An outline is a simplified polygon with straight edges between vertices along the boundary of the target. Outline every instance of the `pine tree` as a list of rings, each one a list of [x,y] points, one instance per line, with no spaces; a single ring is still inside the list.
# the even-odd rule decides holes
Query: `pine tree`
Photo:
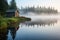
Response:
[[[0,15],[4,15],[5,12],[8,8],[8,4],[6,0],[0,0]]]
[[[11,2],[10,9],[17,9],[16,3],[15,0],[12,0]]]

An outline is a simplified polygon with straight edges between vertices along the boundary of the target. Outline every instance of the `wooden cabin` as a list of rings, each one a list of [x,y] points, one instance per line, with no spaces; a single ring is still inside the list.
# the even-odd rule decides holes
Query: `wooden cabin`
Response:
[[[10,9],[6,11],[6,17],[19,17],[19,11],[15,9]]]

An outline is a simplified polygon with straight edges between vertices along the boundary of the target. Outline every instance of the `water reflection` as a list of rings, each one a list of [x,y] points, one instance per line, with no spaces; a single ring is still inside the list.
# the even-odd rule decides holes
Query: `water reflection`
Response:
[[[54,26],[54,24],[56,24],[58,20],[56,19],[50,19],[46,20],[41,20],[37,21],[39,20],[34,21],[24,22],[26,23],[21,23],[22,26],[23,24],[27,26],[36,26],[34,25],[41,26],[46,26],[46,25],[50,26]]]
[[[16,33],[16,32],[19,28],[19,26],[15,27],[10,27],[6,28],[8,29],[8,32],[9,30],[12,37],[13,40],[15,39]]]
[[[18,32],[17,35],[19,35],[15,38],[17,39],[18,37],[18,40],[21,39],[21,40],[24,39],[22,40],[26,39],[30,40],[29,39],[33,40],[32,39],[38,40],[36,39],[48,39],[46,40],[51,39],[59,39],[60,38],[59,34],[60,36],[59,32],[60,34],[59,30],[60,28],[57,26],[56,25],[58,21],[59,20],[53,20],[55,21],[50,20],[53,22],[47,21],[45,21],[50,23],[50,24],[49,26],[47,22],[47,24],[44,23],[42,24],[38,23],[40,24],[34,23],[36,24],[29,24],[32,22],[28,23],[30,22],[20,23],[19,27],[20,26],[21,27]],[[43,25],[45,24],[45,26]],[[55,23],[56,23],[56,24],[55,25]],[[52,27],[52,25],[53,25],[53,26]],[[59,29],[58,30],[58,28],[59,28]]]
[[[8,39],[8,34],[10,30],[10,33],[12,37],[12,39],[11,40],[14,39],[12,40],[14,40],[16,36],[16,33],[19,28],[19,26],[15,27],[13,26],[9,26],[11,27],[7,27],[3,29],[0,29],[0,40],[9,40],[11,39]]]
[[[0,29],[0,40],[7,40],[8,36],[7,37],[8,33],[7,28],[3,29]]]
[[[38,39],[39,38],[40,39],[40,38],[45,38],[46,37],[46,38],[53,38],[53,36],[55,36],[54,39],[56,36],[55,36],[55,30],[59,29],[57,27],[54,27],[55,23],[57,24],[57,21],[59,20],[55,19],[54,20],[52,19],[50,20],[50,19],[49,20],[29,21],[29,22],[20,23],[20,25],[19,24],[16,26],[16,24],[14,24],[14,26],[12,26],[12,24],[6,28],[3,29],[0,29],[0,40],[20,40],[20,39],[25,39],[26,38],[26,39],[29,39],[30,38],[30,39],[32,38],[35,39],[35,38]],[[47,27],[45,27],[46,25]],[[9,32],[11,33],[9,34]],[[50,37],[48,37],[49,35]],[[53,36],[50,35],[53,35]],[[9,35],[11,35],[9,36]],[[12,36],[10,37],[10,36]],[[47,25],[48,25],[48,26]],[[51,25],[51,26],[50,25]],[[52,25],[53,25],[53,26]],[[50,27],[49,26],[50,26]],[[57,29],[56,28],[57,28]],[[18,30],[19,29],[19,30]],[[18,31],[17,31],[18,30]]]

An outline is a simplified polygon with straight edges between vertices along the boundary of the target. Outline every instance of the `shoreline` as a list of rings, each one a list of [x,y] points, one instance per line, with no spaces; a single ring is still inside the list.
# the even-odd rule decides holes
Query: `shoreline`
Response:
[[[15,17],[11,18],[1,18],[0,21],[1,22],[0,25],[0,29],[5,28],[9,26],[11,26],[15,27],[21,22],[27,21],[31,21],[31,19],[30,18],[20,17]]]

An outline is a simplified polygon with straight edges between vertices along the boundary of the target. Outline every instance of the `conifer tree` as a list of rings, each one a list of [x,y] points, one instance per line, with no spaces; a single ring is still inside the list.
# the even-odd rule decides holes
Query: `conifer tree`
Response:
[[[10,9],[17,9],[16,3],[15,0],[12,0],[11,2]]]

